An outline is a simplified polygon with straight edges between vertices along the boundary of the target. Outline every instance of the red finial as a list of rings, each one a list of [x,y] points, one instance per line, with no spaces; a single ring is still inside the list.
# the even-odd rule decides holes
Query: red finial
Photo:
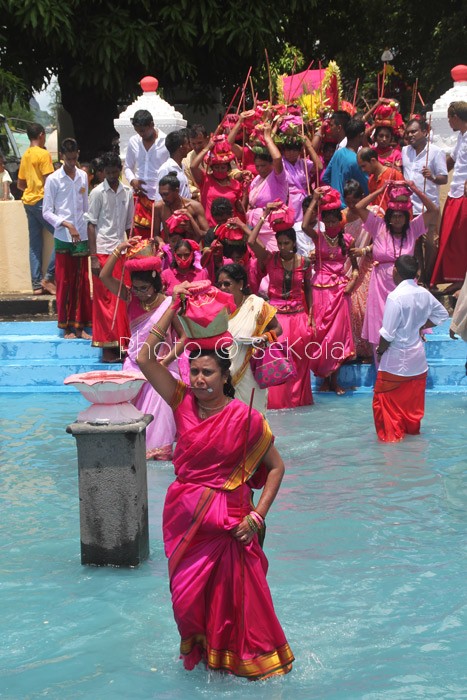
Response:
[[[467,65],[456,65],[451,71],[451,75],[454,82],[463,82],[467,81]]]
[[[159,84],[158,81],[155,77],[150,76],[146,76],[139,83],[144,93],[145,92],[156,92]]]

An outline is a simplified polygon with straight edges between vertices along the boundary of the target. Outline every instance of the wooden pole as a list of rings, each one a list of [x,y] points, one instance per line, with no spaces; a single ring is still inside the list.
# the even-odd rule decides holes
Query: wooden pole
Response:
[[[120,295],[122,290],[123,284],[124,274],[125,268],[125,264],[123,264],[122,269],[121,276],[119,282],[119,287],[115,307],[111,326],[111,330],[113,330],[115,323],[119,304],[120,300]],[[133,238],[132,237],[134,228],[134,218],[131,225],[129,239]],[[154,210],[152,208],[152,215]],[[154,202],[153,205],[154,208]]]
[[[428,126],[427,137],[427,144],[426,148],[427,148],[425,163],[425,168],[429,167],[428,166],[430,144],[431,123],[432,115],[432,114],[430,114]],[[425,194],[426,188],[426,178],[424,178],[424,184],[423,191]],[[422,212],[422,214],[424,210],[424,206]]]
[[[269,96],[269,101],[272,106],[272,83],[270,67],[269,59],[267,50],[266,48],[264,49],[265,53],[266,60],[268,75]]]
[[[386,72],[387,64],[388,63],[384,62],[383,67],[382,81],[381,88],[381,98],[384,97],[385,86]]]
[[[416,78],[415,83],[413,86],[412,93],[411,109],[410,114],[411,118],[413,116],[415,109],[416,99],[418,88],[418,78]]]
[[[309,176],[307,164],[307,154],[304,142],[304,129],[303,116],[302,119],[301,129],[302,133],[303,143],[302,149],[303,147],[303,161],[305,172],[307,188],[307,190],[308,196],[311,192],[311,189]]]
[[[238,86],[230,103],[220,122],[221,126],[231,108],[238,93],[240,89],[240,86]]]
[[[293,78],[295,74],[295,73],[297,58],[295,54],[294,59],[292,73],[289,85],[289,87],[287,99],[287,106],[290,102],[290,96],[292,91],[293,85]]]
[[[255,389],[252,387],[249,405],[245,438],[243,450],[241,480],[242,481],[241,488],[241,497],[240,518],[242,522],[246,514],[244,510],[244,485],[245,479],[246,457],[249,436],[251,423],[251,418]],[[244,558],[245,552],[243,543],[241,545],[241,582],[242,594],[241,598],[242,602],[241,628],[241,634],[243,634],[244,627],[245,609],[244,603],[245,599],[245,578],[244,565],[245,567]]]
[[[358,89],[359,83],[359,78],[356,79],[356,80],[353,99],[352,105],[353,109],[355,109],[357,98]]]

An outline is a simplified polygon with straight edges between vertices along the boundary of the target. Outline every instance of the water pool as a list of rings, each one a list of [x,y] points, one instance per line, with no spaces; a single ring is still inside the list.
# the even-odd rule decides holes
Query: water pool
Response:
[[[270,516],[265,549],[270,561],[269,581],[278,615],[297,659],[291,675],[259,684],[211,673],[200,667],[188,674],[178,660],[178,636],[172,614],[160,525],[163,497],[172,477],[171,464],[149,463],[151,560],[135,571],[80,566],[76,452],[75,441],[64,430],[86,403],[78,394],[39,395],[3,395],[0,408],[2,460],[1,468],[1,623],[0,697],[115,700],[198,698],[292,700],[412,700],[416,698],[467,699],[467,600],[465,589],[467,562],[466,395],[429,395],[422,435],[392,446],[378,443],[373,432],[370,396],[318,397],[315,407],[271,414],[271,424],[287,467],[286,479]]]

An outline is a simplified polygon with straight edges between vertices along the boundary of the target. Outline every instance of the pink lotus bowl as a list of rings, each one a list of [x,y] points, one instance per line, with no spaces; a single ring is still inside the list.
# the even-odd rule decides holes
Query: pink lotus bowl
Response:
[[[142,373],[135,371],[114,371],[98,370],[94,371],[71,375],[64,380],[64,384],[76,387],[85,398],[90,402],[94,404],[116,404],[130,401],[135,398],[146,380]]]

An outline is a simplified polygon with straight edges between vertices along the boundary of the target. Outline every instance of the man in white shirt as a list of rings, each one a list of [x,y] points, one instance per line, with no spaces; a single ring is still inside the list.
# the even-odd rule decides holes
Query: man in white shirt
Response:
[[[93,324],[92,345],[103,349],[102,362],[121,362],[121,354],[126,348],[126,339],[130,337],[128,318],[126,304],[117,302],[117,297],[109,291],[99,278],[100,272],[109,257],[130,231],[134,213],[133,196],[131,189],[119,181],[123,165],[118,155],[111,153],[103,155],[102,161],[105,180],[91,191],[89,198],[89,209],[85,217],[88,223],[88,234],[91,259],[91,268],[93,275]],[[112,274],[119,281],[123,273],[123,259],[120,254]]]
[[[158,181],[171,173],[175,174],[180,184],[180,196],[185,199],[191,199],[192,196],[187,177],[182,164],[183,159],[187,156],[190,150],[190,145],[188,136],[188,132],[185,128],[178,131],[172,132],[166,136],[165,144],[170,156],[162,165],[158,171]]]
[[[431,280],[431,285],[447,282],[453,282],[442,294],[451,294],[460,289],[464,281],[467,270],[467,102],[463,101],[451,102],[448,111],[448,121],[453,130],[459,132],[457,143],[454,150],[447,160],[448,171],[453,170],[453,175],[448,196],[445,204],[440,227],[440,242],[438,255]]]
[[[199,154],[207,145],[209,141],[209,137],[206,128],[200,124],[194,124],[189,131],[189,135],[191,150],[182,162],[185,174],[187,177],[190,190],[193,199],[199,200],[200,194],[198,186],[193,177],[191,170],[191,163],[195,156]],[[205,168],[205,164],[202,163],[200,167]]]
[[[136,133],[129,141],[126,154],[124,173],[137,198],[135,209],[135,220],[134,235],[140,235],[144,238],[149,238],[151,232],[152,210],[154,201],[159,200],[158,185],[158,170],[169,156],[165,143],[166,134],[155,128],[153,118],[150,112],[146,110],[137,110],[131,120]]]
[[[448,175],[445,152],[441,149],[428,141],[428,128],[426,122],[422,119],[411,119],[406,126],[405,135],[409,145],[402,147],[402,161],[404,180],[413,181],[420,190],[424,191],[431,201],[439,208],[439,187],[447,183]],[[420,281],[429,283],[437,253],[439,220],[428,226],[427,234],[422,237],[417,241],[416,254],[419,259],[421,270]],[[411,198],[414,216],[421,214],[423,210],[423,204],[417,195],[413,194]]]
[[[88,181],[87,174],[77,167],[79,151],[77,142],[69,137],[62,142],[60,156],[63,163],[62,167],[48,176],[45,182],[43,205],[43,217],[54,229],[56,259],[55,264],[57,313],[58,317],[58,327],[64,330],[64,338],[78,338],[92,339],[90,335],[83,328],[90,326],[92,321],[92,309],[88,271],[88,252],[87,227],[84,215],[88,207]]]
[[[400,441],[407,434],[419,434],[421,421],[423,417],[426,380],[428,370],[423,342],[421,335],[422,329],[433,327],[448,319],[448,313],[439,301],[415,281],[419,262],[414,256],[402,255],[395,262],[393,277],[396,287],[387,297],[377,354],[380,364],[374,389],[373,410],[376,431],[379,439],[386,442]]]

